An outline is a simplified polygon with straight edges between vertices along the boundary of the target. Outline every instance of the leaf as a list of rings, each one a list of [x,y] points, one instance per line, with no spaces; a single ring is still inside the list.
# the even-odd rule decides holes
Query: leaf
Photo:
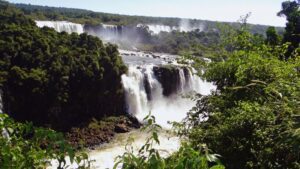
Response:
[[[225,169],[225,166],[221,165],[215,165],[211,167],[209,168],[211,169]]]
[[[159,141],[157,132],[153,132],[152,134],[153,138],[154,139],[156,143],[160,144],[160,141]]]

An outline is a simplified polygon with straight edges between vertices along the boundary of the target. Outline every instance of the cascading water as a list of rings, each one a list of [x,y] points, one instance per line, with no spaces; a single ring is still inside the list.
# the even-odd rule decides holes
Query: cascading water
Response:
[[[134,115],[136,115],[146,111],[147,112],[148,111],[147,106],[147,95],[145,90],[144,87],[143,78],[144,80],[144,74],[136,68],[132,67],[129,67],[128,74],[129,75],[122,75],[122,78],[123,86],[126,91],[126,100],[128,107],[128,112],[129,112]]]
[[[126,95],[127,111],[141,121],[146,116],[150,113],[156,117],[156,122],[165,129],[168,129],[172,126],[167,122],[172,121],[180,121],[185,117],[187,112],[195,105],[195,102],[187,98],[183,98],[181,94],[187,94],[192,91],[207,95],[215,87],[211,84],[207,83],[197,76],[192,68],[183,67],[176,64],[176,56],[172,55],[158,54],[129,51],[120,51],[122,58],[129,68],[127,74],[122,75],[122,82]],[[133,144],[135,152],[144,144],[149,134],[138,131],[133,131],[129,133],[119,135],[110,143],[90,152],[89,150],[90,159],[96,161],[92,164],[92,168],[99,169],[105,169],[114,167],[114,158],[124,153],[127,142],[126,137],[130,136],[135,138]],[[68,22],[36,21],[37,25],[40,27],[48,26],[54,28],[57,32],[65,31],[69,33],[75,32],[80,33],[86,32],[90,34],[110,39],[126,38],[130,31],[122,29],[126,28],[109,25],[101,25],[100,28],[93,28]],[[180,139],[163,132],[159,136],[161,144],[155,146],[166,156],[177,150],[180,145]],[[174,71],[167,73],[161,70],[161,66],[169,63],[173,63]],[[171,31],[172,28],[160,27],[158,31]],[[47,168],[56,168],[58,164],[52,161],[52,165]],[[1,103],[0,107],[2,107],[2,101]]]
[[[171,84],[175,86],[177,90],[175,90],[170,95],[166,96],[163,94],[165,89],[163,87],[162,81],[157,77],[160,72],[160,67],[165,63],[162,55],[154,61],[150,59],[149,54],[134,52],[123,51],[123,60],[127,63],[129,68],[127,74],[122,75],[122,82],[126,95],[127,111],[139,119],[140,121],[151,112],[151,115],[156,116],[156,122],[165,129],[169,129],[171,126],[167,121],[180,121],[185,117],[187,112],[195,105],[195,102],[189,99],[181,97],[181,94],[188,94],[191,90],[205,95],[210,93],[210,91],[214,89],[213,85],[202,80],[194,74],[195,72],[192,68],[188,68],[174,65],[176,70],[175,73],[174,78],[169,79]],[[134,138],[133,147],[134,152],[137,152],[140,147],[144,145],[145,141],[149,134],[138,131],[133,131],[129,133],[118,135],[116,139],[98,150],[92,151],[90,153],[91,159],[96,161],[94,168],[101,169],[112,168],[114,164],[113,158],[125,152],[124,148],[127,143],[128,136]],[[180,140],[178,137],[167,134],[163,131],[159,135],[160,145],[155,145],[164,157],[169,155],[180,147]]]
[[[135,116],[141,121],[149,112],[156,117],[157,123],[166,128],[171,128],[167,121],[175,121],[179,122],[181,120],[185,117],[187,112],[195,105],[195,102],[189,99],[181,97],[181,93],[182,95],[188,94],[192,91],[205,95],[205,94],[209,94],[210,90],[213,89],[213,85],[205,82],[198,77],[199,76],[194,75],[191,69],[182,67],[176,67],[178,74],[174,74],[180,79],[173,78],[167,79],[168,83],[175,86],[175,92],[174,90],[166,96],[163,93],[164,90],[161,84],[155,75],[154,70],[154,65],[130,65],[129,69],[127,74],[122,76],[122,80],[123,84],[126,94],[126,101],[128,108],[128,112]],[[166,76],[161,78],[167,78]]]
[[[138,24],[137,27],[141,27],[146,26],[148,27],[150,32],[153,34],[159,34],[161,32],[170,32],[175,31],[184,32],[188,32],[193,31],[198,29],[200,31],[204,31],[205,26],[201,24],[195,25],[191,25],[189,21],[187,20],[185,20],[180,22],[179,26],[170,26],[166,25],[152,24],[142,25],[144,24]]]
[[[80,24],[64,21],[35,21],[37,26],[40,27],[48,27],[53,28],[57,31],[59,32],[63,32],[64,31],[68,33],[72,33],[74,32],[79,34],[84,33],[84,26]]]
[[[118,30],[118,27],[119,26],[114,25],[110,25],[105,24],[101,25],[103,26],[103,30],[102,31],[101,36],[108,40],[112,39],[116,39],[120,38],[120,37],[122,34],[122,26],[120,26]]]
[[[169,26],[163,25],[147,25],[150,31],[154,34],[159,34],[161,32],[170,32],[177,29],[174,28]]]
[[[122,39],[122,34],[123,28],[124,27],[115,25],[101,24],[103,25],[95,26],[90,26],[86,25],[84,28],[84,31],[91,35],[97,36],[101,38],[103,40],[107,41],[114,42],[119,39]]]
[[[202,80],[197,76],[192,68],[184,67],[175,63],[176,56],[172,55],[168,55],[120,50],[121,55],[124,61],[128,66],[128,72],[122,76],[122,82],[126,95],[127,111],[141,121],[146,116],[151,112],[151,115],[156,116],[156,122],[165,129],[170,129],[171,125],[167,121],[180,121],[185,117],[187,112],[195,105],[195,102],[189,99],[181,97],[181,94],[188,94],[191,90],[205,95],[210,93],[210,90],[214,89],[213,85]],[[139,148],[144,145],[145,141],[149,136],[149,134],[138,130],[134,130],[124,134],[118,134],[114,140],[96,149],[88,152],[90,159],[94,161],[92,164],[93,169],[109,169],[113,168],[115,162],[114,159],[118,156],[126,152],[125,146],[128,144],[127,140],[129,136],[134,139],[132,146],[134,153],[138,152]],[[163,130],[159,134],[160,145],[154,145],[156,149],[160,150],[161,155],[165,157],[170,155],[180,147],[180,139],[173,135],[171,135]],[[172,63],[172,73],[169,73],[166,63]],[[56,168],[57,164],[53,162],[50,168],[52,169]],[[167,86],[172,88],[172,90],[168,90]],[[76,168],[76,165],[71,167]]]

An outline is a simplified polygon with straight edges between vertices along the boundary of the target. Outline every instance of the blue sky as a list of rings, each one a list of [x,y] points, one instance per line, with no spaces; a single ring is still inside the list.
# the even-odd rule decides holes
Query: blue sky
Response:
[[[9,0],[9,2],[20,3],[25,3],[61,7],[68,7],[86,9],[95,11],[113,13],[134,15],[159,16],[189,18],[203,19],[217,21],[237,21],[241,16],[251,12],[251,16],[249,19],[249,23],[279,26],[285,26],[285,18],[278,17],[276,14],[281,8],[281,3],[285,0]]]

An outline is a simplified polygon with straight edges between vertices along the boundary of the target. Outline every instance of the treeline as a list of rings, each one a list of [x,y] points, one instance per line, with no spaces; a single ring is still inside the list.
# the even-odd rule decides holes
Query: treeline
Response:
[[[13,4],[18,8],[23,11],[26,16],[34,20],[50,20],[57,21],[66,20],[71,22],[84,24],[86,29],[97,30],[103,23],[108,24],[118,25],[118,32],[126,32],[126,35],[123,34],[119,39],[114,39],[114,42],[118,44],[121,48],[128,49],[132,49],[132,45],[140,50],[155,52],[160,52],[176,54],[180,54],[180,51],[184,50],[186,51],[195,49],[195,46],[201,46],[205,48],[214,45],[220,41],[220,27],[227,25],[239,29],[240,25],[239,23],[234,23],[216,22],[203,20],[174,18],[154,17],[133,16],[112,14],[91,11],[87,10],[68,8],[62,8],[43,6],[20,4]],[[180,26],[182,22],[192,27],[201,27],[201,32],[199,29],[189,32],[185,32],[173,31],[169,33],[166,31],[154,36],[146,26],[136,28],[136,24],[153,24],[173,26]],[[263,38],[268,27],[268,26],[248,24],[249,30],[251,33]],[[281,36],[283,33],[283,28],[277,27],[273,27]],[[123,30],[125,27],[126,31]]]
[[[18,8],[22,10],[24,14],[34,20],[65,20],[73,22],[78,23],[89,25],[99,25],[103,23],[108,24],[121,25],[128,26],[135,26],[138,24],[153,24],[173,26],[180,26],[182,21],[192,26],[204,25],[206,31],[212,31],[219,28],[218,27],[219,24],[229,24],[235,27],[238,26],[238,23],[233,23],[217,22],[205,20],[192,19],[188,19],[161,17],[155,17],[135,16],[123,15],[104,13],[100,12],[96,12],[88,10],[68,8],[63,8],[43,6],[22,4],[13,4]],[[250,31],[254,34],[260,34],[264,35],[266,30],[268,26],[250,24]],[[283,29],[277,26],[276,29],[279,33],[283,33]]]
[[[4,111],[19,121],[31,121],[38,125],[47,126],[62,130],[66,130],[70,127],[75,126],[92,118],[92,117],[99,118],[110,115],[125,114],[123,90],[121,83],[121,75],[126,72],[126,68],[119,54],[116,46],[110,44],[104,45],[101,40],[95,37],[84,34],[79,35],[75,33],[70,35],[64,32],[60,33],[48,28],[41,29],[36,26],[33,20],[29,19],[20,11],[1,1],[0,8],[0,85],[3,95]]]
[[[138,48],[148,51],[161,52],[175,54],[179,54],[183,51],[191,51],[195,49],[195,46],[209,47],[219,43],[220,41],[220,35],[218,32],[212,31],[206,32],[202,32],[197,29],[197,30],[189,32],[183,32],[173,31],[169,33],[165,32],[161,32],[159,35],[151,36],[150,37],[148,41],[147,42],[149,43],[140,44],[139,43]]]
[[[179,18],[172,18],[154,17],[132,16],[113,14],[98,12],[91,11],[89,10],[69,8],[57,7],[42,6],[36,5],[18,4],[14,4],[15,6],[23,11],[25,15],[29,16],[31,19],[46,20],[67,20],[72,22],[90,25],[99,25],[103,23],[109,24],[120,25],[136,25],[140,23],[159,23],[174,26],[178,26]]]

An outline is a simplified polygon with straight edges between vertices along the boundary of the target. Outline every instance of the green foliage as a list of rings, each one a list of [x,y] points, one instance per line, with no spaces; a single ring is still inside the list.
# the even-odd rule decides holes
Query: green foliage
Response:
[[[70,162],[80,164],[78,168],[89,168],[90,163],[86,154],[84,153],[75,153],[75,150],[64,140],[63,135],[52,130],[41,128],[37,128],[32,125],[32,123],[24,123],[24,124],[15,122],[5,114],[0,114],[0,128],[2,132],[2,130],[7,134],[0,134],[0,165],[2,169],[25,168],[44,168],[50,164],[50,160],[57,161],[59,165],[58,169],[68,168],[65,159],[67,155],[70,159]]]
[[[225,169],[225,167],[220,163],[218,159],[218,155],[212,154],[209,153],[208,149],[204,146],[203,151],[198,151],[192,148],[190,144],[184,143],[179,150],[169,157],[161,157],[159,150],[155,149],[154,145],[160,143],[158,136],[161,127],[155,123],[155,117],[150,115],[150,114],[143,120],[147,122],[145,126],[141,129],[151,134],[151,136],[147,139],[145,144],[140,148],[137,155],[133,151],[133,147],[127,147],[127,152],[117,158],[117,161],[114,167],[114,169],[121,165],[123,169],[185,169]],[[206,154],[201,154],[204,152]]]
[[[121,47],[127,49],[132,49],[132,45],[136,47],[140,50],[178,54],[182,50],[186,50],[186,51],[194,49],[194,45],[200,45],[207,47],[219,41],[218,25],[230,25],[236,28],[240,26],[238,23],[231,23],[217,22],[204,20],[175,18],[155,17],[134,16],[111,14],[79,9],[65,8],[61,8],[42,6],[19,4],[13,4],[18,8],[23,11],[25,15],[35,20],[46,20],[67,21],[84,24],[87,30],[99,27],[102,23],[109,24],[113,24],[122,27],[127,30],[131,30],[135,33],[130,32],[122,35],[126,37],[130,41],[124,40],[116,40]],[[182,25],[182,23],[186,23],[191,27],[199,27],[199,29],[191,32],[184,32],[174,31],[170,33],[166,32],[162,32],[158,35],[151,35],[147,27],[148,26],[135,27],[139,24],[152,25],[166,25],[172,27],[177,27]],[[264,35],[268,27],[261,25],[250,25],[249,30],[254,34]],[[276,26],[276,31],[283,32],[282,28]]]
[[[158,35],[153,37],[152,40],[152,47],[151,51],[153,51],[169,53],[177,54],[184,50],[188,51],[193,49],[193,45],[197,44],[201,44],[202,46],[209,47],[209,46],[219,42],[219,34],[216,32],[212,31],[202,32],[199,30],[194,30],[196,31],[186,32],[182,32],[174,31],[170,33],[166,32],[162,32]]]
[[[220,45],[220,50],[211,54],[213,62],[209,63],[195,63],[195,67],[200,70],[204,67],[206,71],[203,76],[206,80],[213,82],[217,86],[217,90],[208,96],[200,96],[197,104],[188,115],[183,124],[179,125],[180,129],[179,134],[187,135],[195,149],[200,143],[205,143],[213,152],[217,152],[222,156],[221,159],[227,168],[233,169],[246,168],[268,168],[272,169],[281,168],[299,168],[299,151],[299,122],[300,76],[299,72],[300,62],[299,55],[294,55],[294,59],[280,60],[281,56],[285,54],[288,49],[286,44],[276,46],[265,44],[262,39],[251,34],[247,31],[247,27],[242,26],[240,30],[226,29],[228,34],[224,36]]]
[[[67,130],[68,128],[90,119],[93,117],[98,118],[108,115],[118,115],[124,113],[124,95],[121,83],[121,76],[127,69],[122,60],[115,45],[109,44],[104,45],[98,38],[84,34],[79,35],[74,33],[70,35],[66,33],[59,33],[49,28],[38,28],[33,21],[25,17],[23,13],[5,3],[0,3],[0,12],[0,87],[3,92],[3,96],[5,112],[9,112],[16,120],[25,121],[25,120],[32,121],[37,125],[50,126],[59,129]]]
[[[171,156],[167,159],[167,167],[165,168],[172,169],[225,169],[225,168],[220,162],[218,159],[219,155],[215,154],[210,154],[208,149],[205,144],[204,146],[203,144],[201,148],[204,150],[196,150],[188,143],[183,143],[180,148],[178,152],[176,152]]]
[[[285,31],[284,35],[283,42],[288,42],[290,43],[289,48],[285,55],[285,58],[293,57],[298,54],[293,55],[294,52],[298,52],[299,55],[299,49],[300,39],[300,21],[299,23],[300,17],[300,12],[299,5],[300,7],[299,1],[286,1],[282,3],[282,10],[277,14],[280,16],[285,16],[287,20]]]
[[[275,27],[269,27],[266,32],[266,37],[267,35],[266,42],[268,44],[274,46],[279,44],[280,42],[281,41],[279,36],[276,31]]]

